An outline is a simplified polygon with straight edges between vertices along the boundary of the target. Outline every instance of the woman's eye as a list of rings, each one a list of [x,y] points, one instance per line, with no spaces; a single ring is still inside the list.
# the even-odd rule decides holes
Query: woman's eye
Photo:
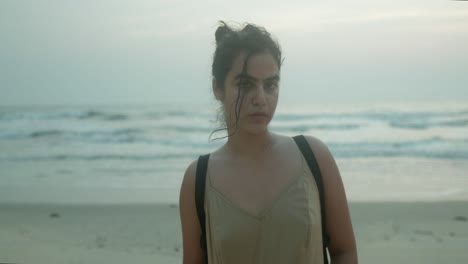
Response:
[[[276,88],[277,86],[277,84],[275,83],[266,83],[265,85],[266,89],[267,89],[271,90]]]

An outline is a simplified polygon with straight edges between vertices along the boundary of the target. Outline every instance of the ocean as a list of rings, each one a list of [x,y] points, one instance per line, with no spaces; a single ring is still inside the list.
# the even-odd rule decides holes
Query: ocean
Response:
[[[192,160],[221,146],[227,140],[218,138],[225,136],[224,132],[209,134],[220,126],[216,122],[216,104],[173,104],[165,103],[150,105],[77,106],[58,106],[0,107],[0,202],[65,203],[160,202],[177,202],[180,185],[185,169]],[[317,136],[328,145],[338,164],[350,200],[380,201],[385,200],[468,200],[468,103],[456,102],[415,103],[401,102],[396,103],[334,104],[280,104],[269,127],[271,131],[291,136],[302,134]]]

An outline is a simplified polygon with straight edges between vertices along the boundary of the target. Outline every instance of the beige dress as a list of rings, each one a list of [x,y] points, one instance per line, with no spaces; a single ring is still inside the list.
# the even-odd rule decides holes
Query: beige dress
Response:
[[[208,264],[287,264],[291,263],[300,264],[322,264],[323,260],[320,203],[318,190],[315,181],[302,154],[302,173],[294,176],[271,203],[264,209],[260,215],[253,215],[237,206],[213,186],[208,172],[205,192],[206,232],[208,260]]]

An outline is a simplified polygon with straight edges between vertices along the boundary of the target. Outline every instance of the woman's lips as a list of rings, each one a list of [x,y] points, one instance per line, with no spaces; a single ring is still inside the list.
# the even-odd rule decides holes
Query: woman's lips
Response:
[[[249,115],[249,116],[256,120],[263,120],[268,118],[269,117],[265,114],[253,114]]]
[[[252,116],[263,116],[268,117],[268,115],[266,113],[262,112],[256,112],[249,114]]]

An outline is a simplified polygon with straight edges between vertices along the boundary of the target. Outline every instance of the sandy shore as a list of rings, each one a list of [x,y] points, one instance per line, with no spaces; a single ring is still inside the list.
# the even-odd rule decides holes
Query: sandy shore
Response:
[[[84,263],[181,263],[181,236],[177,204],[145,205],[44,205],[2,204],[0,208],[0,263],[45,263],[49,264]],[[379,203],[351,203],[351,213],[357,239],[360,263],[468,263],[468,202]]]

